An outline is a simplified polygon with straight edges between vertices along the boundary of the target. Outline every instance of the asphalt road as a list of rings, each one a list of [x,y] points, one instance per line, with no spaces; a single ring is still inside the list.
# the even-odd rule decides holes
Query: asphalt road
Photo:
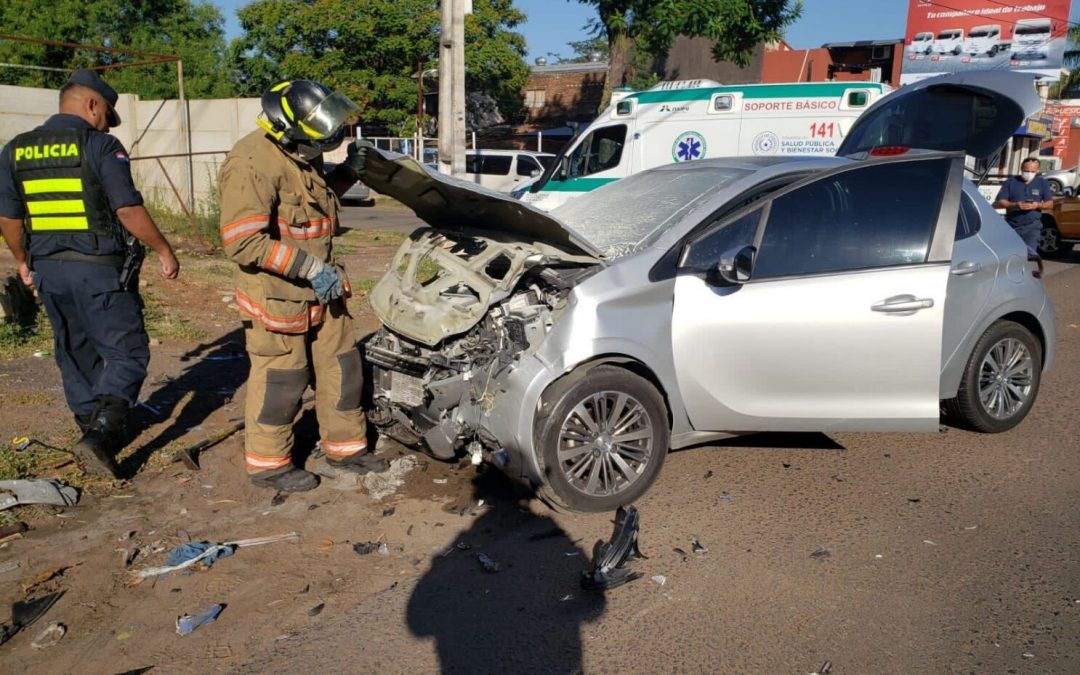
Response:
[[[472,498],[486,500],[479,516],[446,521],[444,545],[464,542],[472,549],[439,555],[305,632],[272,645],[243,672],[378,672],[625,673],[636,672],[813,673],[830,660],[833,673],[1080,673],[1080,415],[1080,255],[1066,262],[1049,263],[1046,280],[1058,318],[1058,359],[1029,418],[1014,431],[984,436],[944,426],[939,434],[759,435],[671,454],[656,486],[641,501],[641,549],[648,559],[633,563],[644,577],[601,596],[581,592],[577,578],[591,555],[592,542],[610,535],[610,515],[555,514],[534,503],[524,508],[480,480]],[[415,499],[423,521],[447,520],[443,505],[420,494]],[[478,549],[501,564],[498,574],[484,573],[476,559]],[[690,537],[697,537],[708,551],[694,554]]]

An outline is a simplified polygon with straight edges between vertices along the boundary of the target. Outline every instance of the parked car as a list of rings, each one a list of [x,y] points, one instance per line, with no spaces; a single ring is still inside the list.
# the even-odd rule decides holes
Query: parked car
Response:
[[[1077,166],[1069,169],[1060,169],[1044,172],[1042,175],[1048,182],[1054,195],[1071,195],[1075,193],[1077,182]]]
[[[973,56],[982,55],[990,57],[996,56],[998,52],[1008,48],[1008,44],[1003,44],[1001,40],[1001,26],[997,24],[977,26],[971,29],[964,44],[963,52]]]
[[[467,151],[466,159],[465,179],[482,186],[500,192],[509,193],[523,182],[532,180],[541,175],[546,167],[555,159],[555,155],[548,153],[540,153],[516,150],[498,150],[481,149]]]
[[[340,196],[343,203],[372,203],[373,201],[370,189],[364,182],[358,180]],[[326,173],[330,173],[337,166],[335,163],[325,162],[324,166]]]
[[[964,155],[986,158],[1007,141],[1026,116],[1042,106],[1029,75],[985,70],[922,80],[879,100],[853,125],[835,157],[741,157],[672,164],[633,175],[545,214],[522,202],[429,172],[409,159],[370,156],[367,181],[377,190],[404,202],[429,224],[406,239],[369,298],[383,326],[363,345],[372,388],[369,419],[380,432],[445,460],[464,455],[493,463],[558,505],[585,511],[607,510],[636,500],[654,483],[668,451],[746,432],[937,431],[942,404],[959,422],[986,433],[1011,429],[1027,415],[1054,357],[1055,321],[1036,257],[964,176]],[[934,118],[933,134],[921,121]]]
[[[1061,258],[1067,256],[1072,250],[1075,244],[1080,242],[1080,198],[1070,197],[1055,198],[1053,208],[1051,212],[1043,214],[1042,219],[1043,226],[1037,247],[1037,251],[1040,256],[1047,258]]]

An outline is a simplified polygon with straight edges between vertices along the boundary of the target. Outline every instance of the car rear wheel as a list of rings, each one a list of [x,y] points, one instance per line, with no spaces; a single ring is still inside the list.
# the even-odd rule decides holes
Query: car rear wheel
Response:
[[[647,491],[658,475],[668,451],[669,425],[665,403],[657,389],[646,379],[620,367],[598,366],[555,387],[545,397],[542,416],[537,419],[536,440],[546,484],[543,488],[544,496],[557,505],[574,510],[598,512],[611,510],[634,501]]]
[[[1051,192],[1055,195],[1061,195],[1064,191],[1064,184],[1060,181],[1052,178],[1047,180],[1051,188]]]
[[[1040,343],[1028,329],[1017,323],[1003,320],[995,323],[986,331],[977,343],[965,369],[956,398],[946,402],[948,413],[979,431],[990,433],[1003,432],[1019,424],[1028,413],[1036,398],[1041,380],[1042,352]]]
[[[1040,256],[1046,258],[1058,258],[1063,257],[1069,253],[1073,247],[1072,243],[1063,242],[1060,232],[1053,220],[1045,215],[1037,246],[1037,251]]]

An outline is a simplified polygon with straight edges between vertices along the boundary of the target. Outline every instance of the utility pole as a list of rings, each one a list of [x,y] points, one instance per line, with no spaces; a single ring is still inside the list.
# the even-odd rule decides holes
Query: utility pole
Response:
[[[439,69],[439,119],[438,123],[439,143],[439,171],[444,174],[461,175],[465,169],[465,89],[464,32],[465,15],[472,12],[472,0],[441,0],[441,27]]]

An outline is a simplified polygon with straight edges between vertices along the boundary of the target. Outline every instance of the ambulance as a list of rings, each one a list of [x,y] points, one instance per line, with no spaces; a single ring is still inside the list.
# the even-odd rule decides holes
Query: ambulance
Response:
[[[832,155],[856,119],[874,102],[892,90],[886,84],[871,82],[840,82],[744,85],[724,86],[710,80],[688,80],[661,83],[649,90],[613,96],[613,103],[565,148],[539,179],[513,194],[545,211],[603,185],[656,166],[713,157],[765,155]]]

